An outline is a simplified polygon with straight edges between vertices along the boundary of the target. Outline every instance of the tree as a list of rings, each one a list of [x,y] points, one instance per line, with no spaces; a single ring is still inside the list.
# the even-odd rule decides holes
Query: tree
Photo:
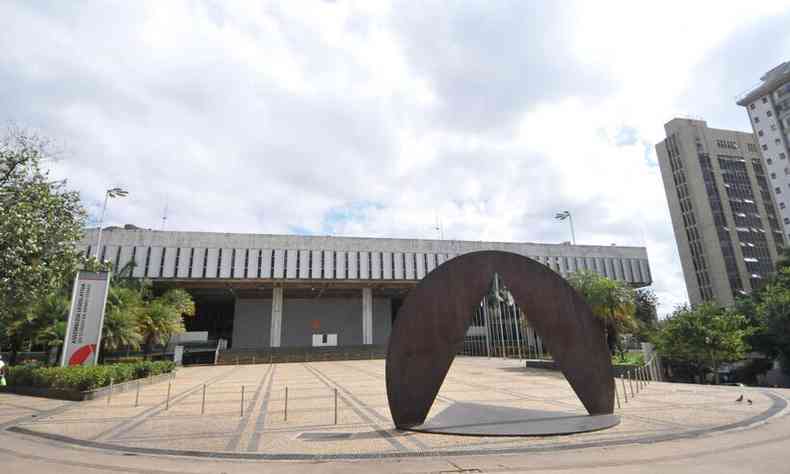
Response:
[[[624,349],[619,336],[637,329],[634,319],[635,305],[634,291],[624,283],[607,278],[592,271],[584,270],[571,274],[568,278],[569,283],[577,290],[591,308],[593,313],[604,321],[607,344],[612,355],[617,351],[623,356]]]
[[[108,293],[107,304],[105,310],[105,316],[102,331],[101,349],[102,357],[107,352],[127,348],[138,350],[143,339],[138,329],[138,321],[145,308],[145,304],[139,291],[112,283]]]
[[[664,321],[655,339],[657,349],[667,358],[692,365],[700,375],[701,381],[708,369],[714,373],[716,383],[718,383],[718,372],[721,364],[742,359],[750,348],[745,339],[753,330],[749,326],[746,318],[732,309],[720,307],[711,303],[703,303],[692,308],[682,307],[678,309]]]
[[[637,326],[639,339],[646,342],[656,330],[658,326],[657,306],[658,300],[653,290],[649,288],[642,288],[634,291],[635,301],[635,318]]]
[[[65,181],[53,181],[41,167],[41,162],[49,155],[47,142],[37,136],[18,130],[10,130],[0,141],[0,318],[12,351],[11,363],[15,362],[16,354],[22,344],[31,337],[37,323],[32,317],[31,308],[38,302],[67,286],[80,261],[80,253],[72,243],[80,239],[85,221],[85,212],[80,202],[78,193],[66,190]]]
[[[195,305],[189,293],[181,289],[170,289],[161,296],[148,301],[138,318],[138,330],[142,337],[145,349],[146,357],[149,357],[155,344],[166,344],[172,336],[185,330],[183,320],[184,316],[190,317],[195,315]]]
[[[778,283],[769,283],[760,292],[757,310],[761,324],[759,333],[764,339],[768,350],[773,352],[766,355],[779,356],[783,370],[790,374],[790,289]],[[790,278],[790,268],[786,268],[780,271],[781,278]]]

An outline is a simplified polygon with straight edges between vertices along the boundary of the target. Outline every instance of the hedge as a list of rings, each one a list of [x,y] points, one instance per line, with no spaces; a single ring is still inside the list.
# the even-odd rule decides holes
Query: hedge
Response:
[[[41,367],[33,364],[10,367],[7,372],[7,382],[9,386],[21,386],[67,390],[86,391],[108,386],[111,380],[115,383],[120,383],[140,378],[172,372],[176,365],[171,361],[144,361],[130,364],[115,364],[92,366],[53,367]]]

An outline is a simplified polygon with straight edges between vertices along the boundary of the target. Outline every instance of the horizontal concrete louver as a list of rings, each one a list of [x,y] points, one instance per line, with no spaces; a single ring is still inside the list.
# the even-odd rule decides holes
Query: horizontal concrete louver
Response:
[[[345,251],[336,251],[336,279],[341,280],[346,279],[347,271],[346,263],[347,255]]]
[[[203,274],[205,262],[206,249],[201,247],[194,248],[193,257],[191,268],[191,272],[189,275],[190,278],[203,278]]]
[[[245,257],[246,249],[240,248],[236,248],[231,250],[232,254],[230,255],[231,267],[231,271],[228,278],[236,278],[234,279],[246,278],[244,271],[244,261]]]
[[[370,279],[370,268],[369,252],[365,251],[359,251],[358,254],[359,269],[358,270],[358,279]]]
[[[135,267],[132,274],[136,278],[141,278],[145,277],[145,264],[146,254],[148,247],[146,246],[136,246],[133,250],[134,259],[135,263]]]
[[[216,278],[217,274],[218,264],[219,249],[215,248],[208,248],[205,257],[205,262],[204,266],[205,272],[205,278]]]
[[[285,278],[290,279],[297,278],[297,267],[298,251],[291,249],[286,251],[285,264]]]
[[[117,246],[111,245],[103,245],[100,250],[99,257],[101,261],[108,261],[112,264],[114,264],[114,261],[116,253],[115,253]]]
[[[358,279],[358,254],[355,250],[346,252],[347,258],[347,278],[351,280]]]
[[[642,270],[639,266],[639,260],[633,258],[629,261],[631,261],[631,272],[634,276],[634,280],[638,283],[641,283],[645,281],[644,277],[642,275]]]
[[[416,276],[415,269],[415,259],[413,253],[404,253],[405,269],[405,280],[414,280]]]
[[[247,273],[246,278],[250,279],[254,279],[259,278],[258,274],[259,264],[259,254],[262,249],[252,248],[249,250],[247,266]]]
[[[402,280],[406,277],[404,272],[405,268],[404,258],[404,254],[400,252],[394,252],[393,255],[394,272],[393,279],[398,280]]]
[[[150,247],[150,256],[148,260],[148,268],[146,274],[147,278],[160,278],[160,272],[161,260],[163,252],[163,247]]]
[[[274,267],[273,263],[274,257],[274,249],[261,249],[260,254],[258,265],[259,272],[260,278],[264,278],[269,279],[273,278],[274,272]]]
[[[393,280],[393,257],[391,252],[382,252],[383,265],[382,266],[382,278],[388,280]]]
[[[436,267],[436,257],[437,257],[435,253],[430,253],[428,254],[427,255],[427,273],[429,273],[433,271]]]
[[[274,264],[272,270],[272,278],[276,279],[280,279],[285,278],[285,260],[286,254],[285,250],[281,249],[273,249],[274,260]]]
[[[175,277],[176,266],[176,258],[178,250],[176,247],[167,247],[163,249],[163,255],[164,261],[162,267],[162,271],[161,278],[171,278]]]
[[[117,272],[120,272],[126,269],[127,266],[131,261],[133,250],[133,246],[125,246],[121,248],[120,258],[118,259]]]
[[[323,278],[322,274],[323,262],[322,251],[318,250],[311,250],[311,279],[319,279]]]
[[[178,261],[176,266],[175,271],[174,277],[181,279],[189,277],[189,273],[190,261],[191,254],[194,249],[189,247],[180,247],[178,250]]]
[[[298,253],[297,268],[298,266],[297,275],[299,279],[310,279],[310,250],[299,250]]]
[[[425,254],[421,253],[415,253],[414,255],[415,267],[415,271],[416,279],[421,279],[425,277]]]
[[[334,279],[335,259],[335,251],[331,250],[325,250],[323,254],[324,270],[324,278],[329,279]]]
[[[372,251],[370,259],[370,278],[378,280],[382,278],[382,273],[383,269],[382,267],[383,257],[381,251]]]
[[[233,258],[233,249],[229,248],[222,248],[220,264],[220,269],[219,278],[230,278],[231,274],[231,269]]]

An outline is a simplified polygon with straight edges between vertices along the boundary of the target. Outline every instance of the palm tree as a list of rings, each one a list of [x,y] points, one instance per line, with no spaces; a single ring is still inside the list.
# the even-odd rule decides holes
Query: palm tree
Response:
[[[617,349],[623,355],[623,349],[619,339],[619,335],[633,330],[637,326],[634,320],[635,308],[635,298],[634,291],[623,282],[612,280],[589,270],[584,270],[571,274],[568,278],[569,283],[577,290],[591,308],[593,313],[604,321],[605,327],[605,335],[610,352],[614,353]]]
[[[166,344],[172,335],[185,331],[183,318],[194,316],[195,312],[194,302],[187,291],[180,289],[173,289],[165,292],[162,296],[155,298],[147,303],[137,318],[138,329],[144,345],[146,357],[150,357],[154,344]]]
[[[101,352],[102,361],[105,352],[118,350],[122,348],[139,349],[142,337],[138,331],[138,319],[144,308],[144,303],[138,291],[128,288],[112,286],[109,291],[102,333]]]

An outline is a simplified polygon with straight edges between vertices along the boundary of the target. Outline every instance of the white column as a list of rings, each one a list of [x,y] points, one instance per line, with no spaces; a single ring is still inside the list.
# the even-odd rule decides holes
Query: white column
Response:
[[[283,302],[284,298],[283,293],[283,288],[279,287],[273,288],[270,336],[270,347],[280,347],[281,343],[282,322],[283,306]]]
[[[368,345],[373,343],[373,324],[372,320],[373,314],[372,288],[363,288],[362,293],[362,319],[363,343]]]

